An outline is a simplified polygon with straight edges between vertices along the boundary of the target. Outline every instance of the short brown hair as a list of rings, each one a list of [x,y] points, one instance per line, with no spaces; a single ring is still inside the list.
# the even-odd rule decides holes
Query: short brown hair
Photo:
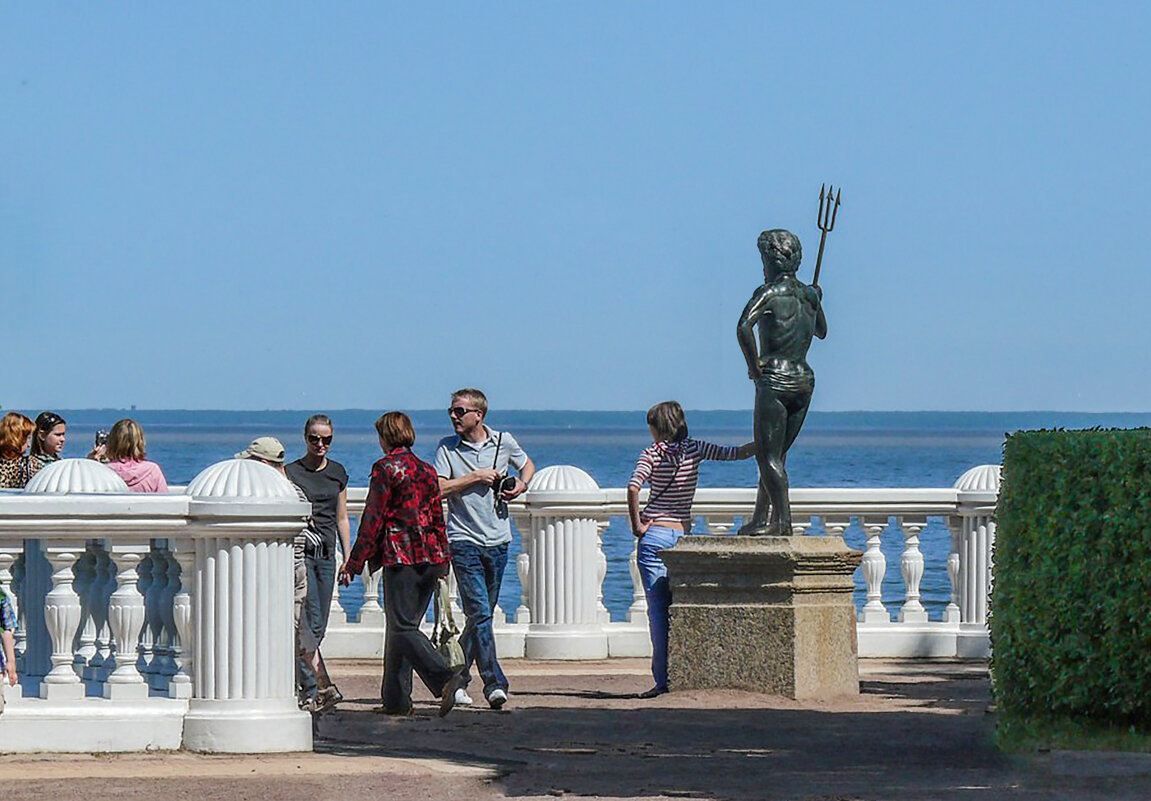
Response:
[[[23,454],[23,450],[28,437],[35,428],[35,424],[29,417],[17,412],[9,412],[0,419],[0,458],[11,459],[19,458]]]
[[[410,447],[414,445],[416,437],[411,420],[404,412],[392,411],[384,414],[375,422],[375,427],[380,437],[391,447]]]
[[[452,399],[459,398],[465,398],[472,402],[485,418],[488,410],[488,405],[486,397],[481,390],[474,388],[464,388],[458,390],[452,394]]]
[[[141,461],[146,458],[146,442],[142,427],[135,421],[127,418],[118,421],[113,425],[108,435],[106,446],[106,455],[110,461],[132,460]]]
[[[653,430],[659,440],[677,442],[688,438],[688,429],[684,411],[678,402],[671,400],[659,403],[650,408],[647,414],[647,423]]]

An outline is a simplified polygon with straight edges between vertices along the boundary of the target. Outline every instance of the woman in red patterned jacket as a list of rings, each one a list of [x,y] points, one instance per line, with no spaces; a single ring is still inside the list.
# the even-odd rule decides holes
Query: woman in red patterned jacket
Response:
[[[419,628],[439,578],[448,575],[450,552],[445,530],[438,477],[434,469],[410,452],[416,436],[409,417],[401,412],[387,412],[375,424],[385,456],[373,465],[369,491],[354,546],[339,574],[339,583],[345,586],[368,565],[372,569],[383,566],[386,625],[384,672],[381,687],[384,714],[407,715],[412,711],[411,691],[413,667],[430,691],[441,698],[439,715],[446,715],[454,706],[456,690],[463,686],[462,673],[454,674]]]

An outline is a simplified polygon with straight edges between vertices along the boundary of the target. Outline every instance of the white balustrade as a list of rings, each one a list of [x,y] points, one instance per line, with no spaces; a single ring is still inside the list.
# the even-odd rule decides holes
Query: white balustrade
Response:
[[[130,495],[104,466],[85,460],[68,460],[41,471],[38,485],[23,493],[0,493],[0,579],[13,597],[21,624],[17,639],[21,685],[8,691],[8,708],[0,721],[0,741],[27,750],[113,750],[184,747],[209,751],[293,750],[310,748],[311,724],[295,703],[292,539],[308,509],[269,467],[248,461],[228,461],[207,469],[180,495]],[[861,608],[857,625],[860,656],[987,657],[989,648],[986,623],[999,468],[987,466],[970,470],[950,489],[792,489],[794,531],[808,536],[841,536],[866,551],[858,574]],[[529,491],[509,506],[523,545],[508,561],[522,588],[512,621],[498,610],[494,625],[500,655],[574,659],[650,654],[645,602],[635,566],[634,539],[626,529],[626,490],[602,489],[578,468],[555,467],[539,470]],[[362,576],[366,601],[355,624],[335,606],[324,649],[329,656],[378,656],[384,625],[376,576]],[[727,536],[751,513],[754,488],[697,490],[693,512],[697,530]],[[622,569],[631,577],[632,596],[624,619],[612,621],[603,601],[605,578]],[[946,561],[925,561],[921,539],[935,538],[944,526],[951,534]],[[365,489],[349,489],[350,513],[362,511]]]

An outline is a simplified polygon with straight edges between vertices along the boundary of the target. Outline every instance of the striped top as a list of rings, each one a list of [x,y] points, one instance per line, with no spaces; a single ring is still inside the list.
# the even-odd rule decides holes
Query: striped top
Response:
[[[698,482],[698,470],[700,462],[707,460],[732,461],[740,459],[738,446],[723,446],[690,438],[677,442],[658,441],[640,454],[628,487],[638,489],[648,482],[651,489],[648,500],[640,515],[642,521],[671,520],[690,524],[692,499]]]

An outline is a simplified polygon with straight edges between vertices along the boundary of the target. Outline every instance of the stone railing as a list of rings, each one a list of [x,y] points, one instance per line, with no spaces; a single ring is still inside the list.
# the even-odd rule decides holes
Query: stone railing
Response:
[[[310,718],[297,709],[294,689],[291,542],[309,509],[273,469],[248,461],[227,460],[205,470],[185,489],[162,495],[135,495],[104,465],[80,459],[59,462],[40,472],[23,492],[0,491],[0,583],[14,595],[20,620],[17,654],[20,686],[4,688],[8,707],[0,718],[0,751],[105,751],[179,748],[223,752],[291,751],[311,748]],[[951,489],[795,489],[791,496],[797,533],[836,536],[862,527],[864,537],[858,640],[860,656],[987,657],[986,616],[999,468],[989,465],[968,471]],[[650,654],[645,605],[632,552],[629,568],[633,597],[623,619],[613,621],[602,600],[608,565],[601,539],[610,522],[627,516],[624,489],[601,489],[579,468],[560,466],[539,470],[528,493],[510,506],[523,546],[509,563],[523,589],[516,609],[494,615],[501,655],[553,659],[597,659]],[[378,575],[363,577],[365,603],[352,623],[336,601],[324,648],[329,657],[377,657],[381,653],[384,624]],[[945,522],[952,543],[944,568],[951,598],[931,620],[919,593],[925,569],[918,538],[929,523]],[[755,502],[751,489],[701,489],[693,511],[712,534],[728,534]],[[894,569],[902,579],[902,597],[885,596],[885,574]],[[349,491],[352,514],[361,512],[366,490]]]
[[[858,616],[858,640],[860,656],[987,658],[990,652],[986,617],[999,469],[993,465],[968,470],[950,489],[792,489],[791,498],[795,534],[842,536],[853,523],[864,531],[863,560],[859,573],[863,600]],[[650,655],[646,609],[633,551],[628,568],[634,597],[624,620],[612,622],[601,598],[608,566],[601,535],[613,519],[626,518],[626,492],[622,489],[600,489],[589,475],[575,467],[559,466],[542,469],[533,480],[530,491],[511,505],[511,513],[522,538],[523,550],[508,562],[521,583],[521,601],[511,615],[497,607],[494,626],[501,655],[574,660]],[[382,643],[383,622],[378,576],[364,577],[365,604],[356,622],[351,623],[336,600],[323,650],[331,656],[379,656]],[[950,550],[944,567],[951,597],[933,621],[920,599],[925,565],[919,537],[931,521],[942,521],[950,534]],[[755,501],[754,489],[699,489],[692,511],[711,534],[731,534],[736,521],[749,515]],[[894,569],[902,580],[902,598],[884,600],[885,576]],[[366,489],[349,489],[349,511],[355,516],[362,510]]]
[[[0,717],[0,751],[110,751],[187,748],[221,753],[311,750],[311,718],[297,708],[295,690],[292,539],[310,509],[275,470],[253,462],[232,460],[209,467],[181,494],[133,495],[113,471],[93,461],[73,458],[41,470],[23,493],[0,493],[0,580],[18,606],[17,664],[20,685],[4,688],[7,707]]]

